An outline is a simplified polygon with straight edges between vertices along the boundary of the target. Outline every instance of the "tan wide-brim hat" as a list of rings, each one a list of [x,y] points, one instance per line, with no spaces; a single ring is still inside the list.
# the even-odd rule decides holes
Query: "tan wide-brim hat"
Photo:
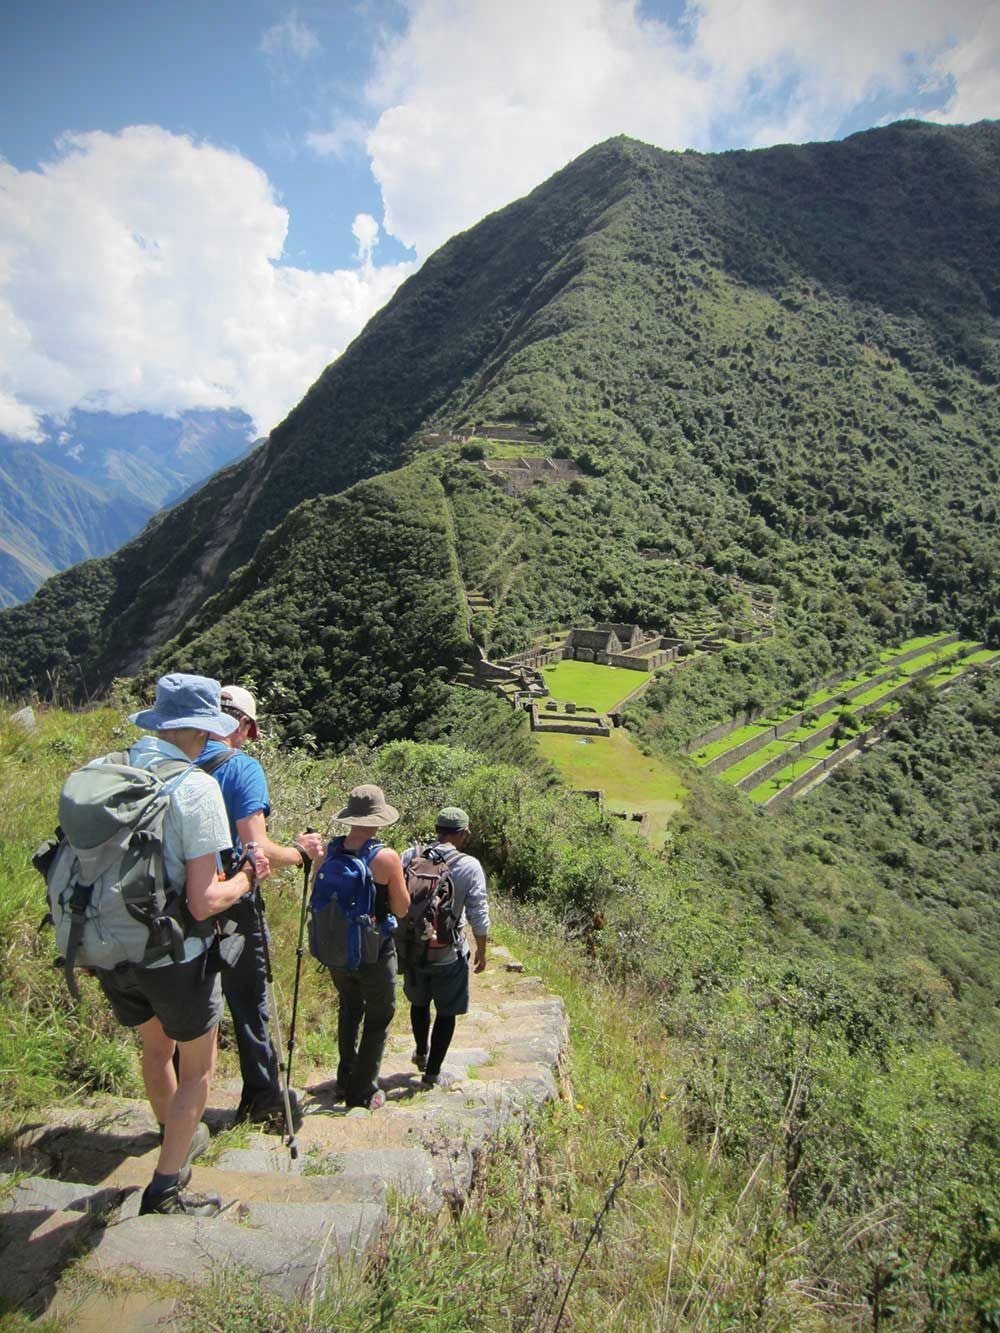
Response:
[[[353,825],[368,827],[384,827],[394,824],[400,817],[399,812],[386,802],[383,790],[375,785],[361,785],[352,790],[346,806],[334,816],[335,820]]]

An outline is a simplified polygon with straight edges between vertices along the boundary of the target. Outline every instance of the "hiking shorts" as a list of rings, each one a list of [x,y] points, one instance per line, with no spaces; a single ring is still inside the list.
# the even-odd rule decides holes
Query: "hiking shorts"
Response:
[[[457,1016],[467,1014],[469,1007],[469,957],[461,957],[451,963],[436,965],[415,965],[404,970],[404,992],[411,1005],[420,1008],[427,1008],[433,1001],[437,1014],[443,1016]]]
[[[95,974],[105,995],[111,1003],[116,1018],[124,1027],[135,1028],[155,1016],[159,1020],[166,1035],[178,1042],[192,1041],[204,1035],[219,1023],[224,1008],[219,974],[206,975],[206,956],[202,955],[190,961],[151,969],[125,964],[114,970],[96,970]]]

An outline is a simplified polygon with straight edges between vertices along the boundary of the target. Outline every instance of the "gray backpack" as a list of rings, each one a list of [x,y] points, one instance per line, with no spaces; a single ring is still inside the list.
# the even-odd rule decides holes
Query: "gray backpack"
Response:
[[[183,888],[174,889],[167,883],[163,847],[163,824],[172,792],[194,767],[180,760],[164,760],[151,770],[132,766],[128,752],[108,754],[105,762],[75,770],[68,777],[60,793],[56,837],[41,846],[32,860],[46,880],[49,909],[69,991],[78,998],[73,968],[112,969],[125,962],[145,966],[168,956],[182,962],[186,935],[203,932],[187,912]]]

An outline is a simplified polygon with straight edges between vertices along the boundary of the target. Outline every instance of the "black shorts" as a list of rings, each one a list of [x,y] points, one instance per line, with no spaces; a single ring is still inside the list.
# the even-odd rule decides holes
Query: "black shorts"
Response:
[[[461,957],[451,963],[436,965],[417,965],[406,968],[404,975],[404,991],[410,1003],[419,1008],[427,1007],[433,1002],[437,1013],[443,1016],[457,1016],[467,1014],[469,1006],[469,957]]]
[[[136,1027],[154,1017],[159,1020],[167,1036],[179,1042],[193,1041],[219,1024],[223,1006],[219,974],[207,975],[205,954],[188,962],[143,969],[130,963],[112,971],[99,970],[95,972],[102,990],[110,1002],[118,1022],[129,1028]]]

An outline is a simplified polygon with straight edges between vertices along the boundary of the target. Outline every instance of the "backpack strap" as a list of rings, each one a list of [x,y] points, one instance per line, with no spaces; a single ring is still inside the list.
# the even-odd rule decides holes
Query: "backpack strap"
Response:
[[[89,903],[93,890],[93,885],[84,886],[77,880],[70,899],[69,908],[71,920],[65,955],[62,961],[63,971],[68,989],[73,1000],[79,1003],[80,993],[74,975],[75,957],[84,934],[86,909]]]
[[[195,760],[196,766],[209,775],[213,775],[224,765],[236,756],[238,752],[230,747],[224,751],[219,752],[204,760]]]

